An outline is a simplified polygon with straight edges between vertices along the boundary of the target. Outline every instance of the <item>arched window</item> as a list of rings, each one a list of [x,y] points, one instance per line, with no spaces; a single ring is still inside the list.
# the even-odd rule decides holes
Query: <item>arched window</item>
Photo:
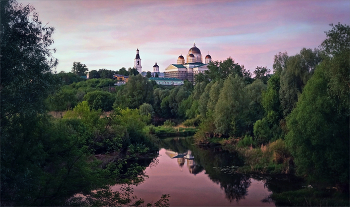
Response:
[[[139,65],[139,61],[137,61],[137,65]]]

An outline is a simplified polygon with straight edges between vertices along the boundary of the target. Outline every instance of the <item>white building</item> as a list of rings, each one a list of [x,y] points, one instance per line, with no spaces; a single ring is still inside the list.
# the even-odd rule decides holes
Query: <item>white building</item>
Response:
[[[211,63],[211,56],[208,54],[205,58],[205,63],[202,62],[202,58],[201,51],[197,48],[195,44],[194,45],[189,51],[185,63],[185,58],[181,55],[179,56],[177,60],[177,64],[172,64],[168,66],[165,70],[165,78],[177,78],[182,80],[186,80],[193,82],[194,80],[194,75],[199,74],[197,73],[202,73],[207,70],[208,70],[207,66],[210,61]]]
[[[134,68],[137,69],[137,70],[141,75],[142,71],[141,60],[140,58],[139,51],[137,48],[136,52],[136,56],[134,60]]]

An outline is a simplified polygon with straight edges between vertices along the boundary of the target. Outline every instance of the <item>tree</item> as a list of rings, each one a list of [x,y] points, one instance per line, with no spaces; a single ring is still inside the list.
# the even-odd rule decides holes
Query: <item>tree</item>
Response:
[[[1,1],[0,7],[1,23],[1,62],[1,108],[1,200],[2,205],[25,204],[35,198],[35,195],[31,189],[39,189],[42,173],[43,175],[42,166],[45,160],[43,149],[45,142],[41,134],[43,127],[47,122],[45,116],[46,107],[44,101],[49,94],[53,92],[59,82],[51,72],[59,62],[51,55],[55,50],[51,48],[53,42],[52,35],[55,28],[44,26],[39,20],[37,15],[33,6],[23,6],[14,1]]]
[[[98,71],[96,70],[91,70],[89,73],[89,79],[98,78],[100,78],[100,75]]]
[[[214,121],[216,128],[216,133],[223,135],[237,136],[241,136],[244,131],[244,111],[249,110],[245,107],[248,105],[248,101],[246,97],[247,95],[245,89],[245,84],[241,77],[232,75],[224,81],[223,87],[220,93],[218,101],[215,108],[214,119],[216,120]]]
[[[151,78],[152,76],[151,72],[149,70],[146,75],[147,78]]]
[[[108,111],[112,110],[113,102],[114,104],[115,99],[111,93],[104,91],[91,91],[93,92],[89,92],[84,96],[84,100],[87,101],[88,104],[90,108],[96,110],[100,109],[104,111]]]
[[[153,97],[153,87],[151,82],[140,74],[136,76],[130,76],[125,88],[126,90],[126,96],[128,100],[128,106],[131,108],[137,108],[144,103],[152,103]]]
[[[141,105],[139,109],[140,113],[140,115],[151,116],[153,116],[154,112],[152,105],[145,103]]]
[[[106,80],[106,78],[113,79],[113,75],[116,73],[114,71],[105,69],[99,69],[99,70],[98,72],[101,78],[105,78]]]
[[[129,72],[126,70],[127,69],[123,67],[120,69],[119,70],[117,73],[121,75],[128,76],[129,76]]]
[[[286,136],[286,143],[294,158],[297,168],[297,172],[302,175],[307,175],[310,180],[325,181],[343,191],[348,191],[349,185],[349,119],[350,113],[349,104],[350,62],[349,58],[350,54],[350,26],[337,24],[327,33],[327,38],[322,44],[328,57],[316,68],[315,73],[307,83],[301,95],[296,107],[287,118],[288,133]]]
[[[158,78],[159,77],[158,73],[155,73],[155,77]]]
[[[134,68],[130,68],[129,67],[128,72],[130,76],[133,75],[135,76],[139,74],[138,70]]]
[[[63,71],[61,71],[61,72],[57,74],[57,76],[61,81],[63,85],[69,85],[73,83],[79,82],[84,80],[84,79],[75,74],[70,72],[66,73]]]
[[[88,71],[88,69],[85,64],[81,64],[80,62],[73,62],[72,73],[73,73],[79,76],[85,76],[87,71]]]
[[[266,84],[269,78],[270,69],[268,69],[265,67],[260,67],[258,65],[253,73],[255,74],[255,78],[254,76],[255,79],[260,79]]]
[[[321,55],[322,57],[320,50],[316,49],[315,50],[303,48],[300,53],[293,56],[289,56],[286,64],[286,68],[282,70],[280,78],[280,89],[279,94],[284,116],[286,116],[291,112],[295,105],[298,100],[298,96],[302,93],[303,88],[312,75],[315,68],[322,60]]]

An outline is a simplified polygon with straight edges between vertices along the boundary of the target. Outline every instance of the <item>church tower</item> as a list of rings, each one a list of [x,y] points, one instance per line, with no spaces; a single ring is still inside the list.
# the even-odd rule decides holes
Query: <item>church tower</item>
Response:
[[[141,60],[140,58],[139,51],[137,48],[136,55],[136,56],[134,60],[134,68],[137,69],[137,70],[141,75],[142,71]]]

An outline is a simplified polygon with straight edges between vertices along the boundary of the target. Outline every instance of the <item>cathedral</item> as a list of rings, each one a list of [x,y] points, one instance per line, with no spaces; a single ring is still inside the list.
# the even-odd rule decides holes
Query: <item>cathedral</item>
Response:
[[[177,60],[177,64],[172,64],[168,66],[165,70],[165,78],[177,78],[183,80],[187,80],[193,82],[194,80],[194,76],[199,73],[203,73],[204,71],[208,70],[207,66],[210,61],[211,63],[211,57],[208,53],[205,58],[205,63],[203,63],[202,58],[201,52],[198,47],[197,49],[195,43],[193,47],[189,49],[186,59],[185,63],[185,58],[181,55],[179,56]]]

